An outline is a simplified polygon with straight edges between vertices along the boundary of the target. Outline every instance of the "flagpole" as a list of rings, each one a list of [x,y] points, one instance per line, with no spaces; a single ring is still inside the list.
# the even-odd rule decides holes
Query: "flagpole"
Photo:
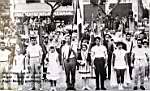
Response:
[[[149,49],[150,47],[150,18],[149,20]],[[150,2],[149,4],[149,18],[150,16]]]
[[[92,27],[92,31],[94,34],[94,25],[93,21],[94,23],[93,12],[92,14],[92,24],[91,22]]]
[[[73,30],[73,26],[74,28],[75,18],[76,10],[76,6],[75,2],[78,0],[74,0],[73,5],[74,3],[73,9],[73,17],[72,28],[72,32]]]

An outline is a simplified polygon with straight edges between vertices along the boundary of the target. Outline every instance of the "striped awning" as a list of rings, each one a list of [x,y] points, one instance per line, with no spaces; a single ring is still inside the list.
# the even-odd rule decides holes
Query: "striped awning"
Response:
[[[33,3],[31,4],[17,4],[15,5],[14,16],[19,16],[20,17],[24,15],[22,14],[26,14],[28,16],[49,16],[51,13],[51,7],[48,5],[44,3]],[[69,15],[73,15],[73,7],[71,6],[61,6],[55,11],[54,16],[60,16]]]
[[[26,14],[28,16],[45,16],[50,15],[51,11],[51,7],[48,5],[44,3],[34,3],[30,4],[17,4],[15,5],[14,16],[23,16],[23,14]]]

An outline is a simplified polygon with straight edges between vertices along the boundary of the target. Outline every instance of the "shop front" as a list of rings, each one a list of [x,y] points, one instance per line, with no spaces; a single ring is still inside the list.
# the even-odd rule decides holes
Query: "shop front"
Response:
[[[29,17],[36,16],[44,17],[47,16],[47,17],[50,16],[51,12],[51,7],[48,5],[44,3],[33,3],[31,4],[18,4],[15,6],[14,13],[14,17],[21,17],[19,18],[23,17],[24,14]],[[64,21],[66,23],[71,22],[73,19],[73,7],[71,6],[60,6],[54,13],[55,20],[59,21],[57,20]]]

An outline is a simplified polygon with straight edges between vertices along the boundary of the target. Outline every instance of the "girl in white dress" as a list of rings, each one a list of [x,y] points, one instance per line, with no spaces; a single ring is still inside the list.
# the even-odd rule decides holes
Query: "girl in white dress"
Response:
[[[85,90],[89,90],[90,89],[88,85],[88,77],[91,77],[90,70],[90,62],[88,58],[88,46],[84,44],[83,46],[82,44],[81,51],[81,59],[83,60],[79,60],[80,65],[79,69],[79,73],[80,73],[84,83],[84,85],[82,89]]]
[[[13,65],[12,71],[15,75],[17,78],[18,79],[14,79],[13,77],[13,82],[17,82],[18,84],[18,90],[22,90],[22,86],[24,83],[24,75],[25,77],[24,72],[24,68],[25,56],[21,51],[20,47],[18,46],[20,45],[16,45],[16,49],[15,58],[15,63]]]
[[[126,53],[127,53],[123,48],[122,50],[123,43],[122,42],[118,42],[117,44],[117,48],[113,53],[113,67],[116,72],[117,81],[118,85],[118,89],[121,90],[123,90],[123,86],[125,73],[127,66]]]
[[[58,54],[54,45],[50,45],[48,53],[47,53],[45,62],[47,66],[47,78],[50,82],[51,84],[51,91],[56,91],[56,87],[57,79],[59,79],[60,68]]]

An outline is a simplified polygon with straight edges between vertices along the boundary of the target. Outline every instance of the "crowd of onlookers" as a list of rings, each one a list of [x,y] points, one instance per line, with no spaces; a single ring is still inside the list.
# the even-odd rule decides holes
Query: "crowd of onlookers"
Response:
[[[84,28],[82,32],[73,31],[64,27],[67,26],[61,23],[58,27],[53,23],[49,17],[44,18],[36,17],[29,17],[24,14],[23,19],[15,18],[15,35],[17,39],[14,45],[14,49],[12,53],[15,58],[12,58],[11,65],[7,60],[9,54],[10,54],[7,50],[5,55],[6,59],[5,60],[1,59],[0,61],[6,61],[1,65],[9,65],[6,67],[2,67],[2,69],[9,68],[6,72],[13,73],[13,80],[16,76],[17,84],[20,90],[27,80],[31,82],[31,90],[42,89],[42,84],[41,84],[43,80],[48,80],[50,83],[52,91],[56,91],[57,87],[57,81],[60,77],[60,73],[65,70],[66,80],[66,90],[75,90],[76,72],[80,73],[84,83],[83,91],[90,89],[89,84],[89,79],[96,79],[96,90],[102,90],[106,90],[104,82],[107,78],[108,79],[112,87],[118,86],[118,89],[121,90],[125,89],[124,87],[131,86],[133,82],[133,89],[136,90],[138,89],[138,80],[140,80],[140,89],[145,90],[144,82],[150,78],[149,64],[150,64],[149,60],[150,56],[148,28],[148,19],[143,19],[143,21],[139,22],[136,20],[136,16],[127,18],[128,17],[122,17],[116,16],[115,18],[110,15],[106,16],[104,19],[100,19],[102,23],[98,23],[98,21],[90,21],[93,23],[89,23],[87,27]],[[2,52],[0,51],[2,55],[4,52],[4,42],[1,42]],[[30,80],[26,77],[29,76]],[[99,84],[99,78],[101,84]],[[101,25],[99,28],[99,24]]]

